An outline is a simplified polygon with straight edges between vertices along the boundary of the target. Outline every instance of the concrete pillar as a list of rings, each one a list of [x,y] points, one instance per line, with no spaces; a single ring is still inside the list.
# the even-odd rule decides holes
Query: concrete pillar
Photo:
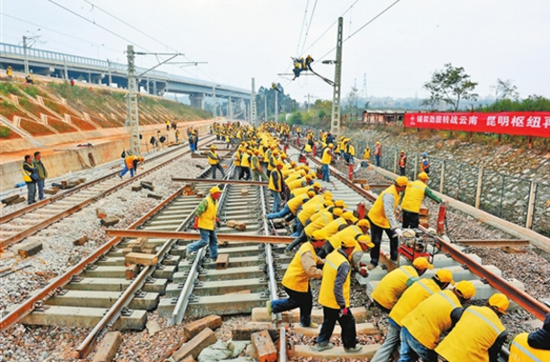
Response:
[[[199,93],[195,93],[189,95],[190,102],[192,107],[196,108],[203,109],[204,99],[204,94]]]
[[[153,79],[153,93],[154,95],[158,95],[157,88],[157,84],[155,79]]]

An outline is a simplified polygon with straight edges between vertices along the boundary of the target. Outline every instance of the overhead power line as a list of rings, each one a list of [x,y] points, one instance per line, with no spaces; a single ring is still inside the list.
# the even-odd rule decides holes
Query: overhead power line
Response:
[[[307,39],[313,18],[315,11],[317,3],[317,0],[315,0],[315,1],[310,19],[309,23],[307,24],[307,28],[303,43],[300,55],[303,55],[303,53]]]
[[[396,1],[387,7],[366,23],[357,30],[344,39],[342,43],[344,43],[358,33],[363,29],[390,9],[394,6],[399,2],[402,0],[396,0]],[[319,60],[323,59],[333,51],[337,48],[335,47],[328,52],[322,56]]]
[[[309,46],[305,51],[307,52],[310,49],[329,31],[333,26],[337,24],[338,20],[336,20]],[[342,17],[349,11],[353,8],[353,6],[360,0],[355,0],[353,4],[348,7],[346,11],[339,16]]]
[[[145,50],[149,52],[149,50],[137,44],[107,28],[83,16],[52,0],[47,0],[50,2],[55,5],[76,16],[92,24],[125,41],[135,46]]]
[[[307,0],[304,16],[301,28],[296,50],[296,57],[300,57],[299,48],[300,50],[300,45],[304,27],[305,27],[307,18],[307,11],[309,3],[309,0]]]

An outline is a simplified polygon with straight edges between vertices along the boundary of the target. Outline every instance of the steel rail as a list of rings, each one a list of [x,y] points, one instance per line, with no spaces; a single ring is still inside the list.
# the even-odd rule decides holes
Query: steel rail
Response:
[[[0,320],[0,331],[3,331],[17,323],[34,310],[36,303],[50,296],[57,288],[61,288],[70,282],[72,277],[77,275],[82,272],[88,265],[93,263],[106,254],[114,247],[118,245],[123,239],[120,237],[115,237],[107,242],[64,274],[57,278],[37,293],[22,303],[10,313]],[[134,229],[142,224],[163,208],[174,199],[180,195],[184,188],[182,186],[179,190],[148,212],[135,222],[128,227]]]
[[[67,197],[81,190],[97,184],[109,178],[115,177],[121,171],[117,171],[88,182],[87,183],[83,183],[73,188],[68,189],[61,193],[27,206],[6,215],[0,216],[0,224],[7,222],[28,212],[33,211],[42,207],[50,203]],[[166,152],[162,154],[153,156],[147,159],[145,163],[149,163],[157,159],[180,150],[186,146],[182,145]],[[187,155],[190,151],[189,151],[181,155]]]
[[[540,320],[544,320],[546,314],[550,313],[550,308],[537,300],[525,292],[518,289],[514,286],[504,279],[487,270],[481,265],[471,259],[463,253],[452,246],[437,235],[432,235],[439,245],[440,249],[450,254],[453,259],[466,266],[472,273],[485,280],[494,288],[500,291],[517,304],[532,314]],[[375,201],[377,196],[359,187],[344,177],[338,172],[332,174],[353,190],[370,200]],[[312,160],[317,163],[321,163],[315,158],[308,156]],[[419,226],[422,231],[427,232],[426,228]]]
[[[275,276],[275,269],[274,265],[273,252],[271,244],[265,244],[266,261],[268,274],[268,283],[272,302],[273,301],[278,300],[277,283]],[[280,327],[279,344],[279,362],[286,362],[286,331],[283,325]],[[264,191],[265,193],[263,186],[260,191],[262,210],[262,218],[265,236],[269,236],[269,228],[266,217],[267,211],[267,206]],[[276,315],[276,320],[281,321],[282,318],[280,313]]]
[[[240,185],[263,186],[267,186],[269,182],[257,181],[248,181],[236,180],[214,179],[199,179],[201,180],[190,178],[186,178],[172,177],[171,181],[176,182],[199,183],[216,183],[221,184]]]
[[[188,275],[181,292],[178,298],[169,322],[171,324],[180,324],[182,321],[189,302],[189,298],[191,294],[199,272],[199,265],[206,253],[207,245],[198,250]],[[223,204],[228,194],[228,193],[225,187],[218,204]],[[232,165],[225,178],[229,178],[235,168]],[[198,205],[190,214],[190,216],[194,214],[198,207]]]
[[[107,236],[127,237],[140,238],[138,237],[159,238],[173,238],[183,240],[191,240],[196,237],[196,233],[171,231],[154,231],[140,230],[118,229],[107,229],[105,232]],[[295,239],[292,237],[272,236],[252,235],[230,234],[216,234],[219,241],[226,242],[253,243],[258,243],[289,244]]]
[[[495,239],[493,240],[454,240],[455,243],[467,246],[482,247],[493,247],[514,246],[529,246],[529,240],[503,239]]]
[[[550,308],[537,300],[525,292],[517,288],[501,277],[486,269],[481,265],[457,249],[437,235],[429,234],[435,239],[439,249],[451,255],[453,259],[466,266],[470,272],[487,281],[490,286],[508,296],[513,301],[521,307],[542,321],[549,312],[550,314]],[[429,231],[421,225],[419,229],[427,233]]]
[[[72,207],[57,214],[39,223],[34,225],[29,228],[6,239],[0,240],[0,247],[4,248],[16,243],[44,228],[74,213],[104,197],[131,183],[148,175],[156,171],[164,166],[189,153],[189,151],[172,158],[156,166],[114,186],[77,204]]]
[[[125,290],[116,302],[109,309],[103,317],[80,345],[77,349],[80,359],[85,358],[91,351],[97,338],[104,329],[112,325],[118,318],[121,314],[123,308],[127,306],[131,301],[133,297],[142,287],[146,280],[155,270],[158,264],[160,264],[165,254],[171,249],[178,239],[168,239],[157,252],[155,255],[158,261],[156,265],[146,266]],[[175,230],[182,230],[191,219],[194,214],[195,208],[180,224]],[[173,201],[185,189],[186,184],[171,196]],[[210,169],[206,169],[199,177],[206,175]]]

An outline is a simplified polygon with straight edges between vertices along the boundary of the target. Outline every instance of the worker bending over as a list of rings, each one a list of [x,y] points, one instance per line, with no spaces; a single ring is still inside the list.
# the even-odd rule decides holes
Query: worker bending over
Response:
[[[505,314],[510,302],[506,296],[499,293],[495,293],[490,297],[485,306],[470,306],[466,308],[459,321],[451,331],[435,349],[441,361],[448,362],[477,361],[498,362],[500,351],[507,338],[508,332],[500,320],[501,317]]]
[[[320,279],[323,275],[322,269],[316,266],[323,265],[324,261],[320,258],[318,258],[316,252],[321,249],[325,241],[321,231],[315,231],[309,241],[303,244],[294,256],[285,273],[282,282],[284,289],[288,296],[287,299],[268,301],[266,303],[268,314],[275,313],[279,313],[300,307],[300,322],[302,327],[318,328],[318,324],[311,322],[311,315],[313,299],[310,282],[311,278]]]
[[[439,269],[431,279],[424,278],[413,282],[411,286],[406,289],[391,310],[389,316],[388,330],[385,336],[385,340],[381,347],[377,351],[370,362],[384,362],[388,361],[393,352],[398,351],[400,343],[400,333],[403,319],[423,301],[432,295],[446,289],[449,284],[455,285],[450,271],[445,269]]]
[[[457,284],[453,290],[446,290],[436,293],[423,301],[412,311],[404,318],[400,335],[401,342],[400,349],[400,358],[397,362],[410,362],[417,361],[419,356],[424,362],[437,362],[437,355],[434,350],[439,343],[442,335],[454,327],[462,315],[463,310],[462,305],[467,302],[474,296],[476,291],[474,285],[469,281],[462,281]]]
[[[318,351],[322,351],[332,348],[333,344],[329,342],[335,327],[337,320],[341,328],[341,335],[345,353],[346,352],[352,353],[360,351],[362,347],[356,347],[356,329],[355,320],[350,309],[350,283],[351,267],[348,260],[355,248],[355,240],[350,237],[343,240],[340,247],[327,256],[323,270],[323,276],[319,296],[319,302],[323,307],[323,323],[317,340],[318,346],[313,348]]]
[[[509,362],[537,362],[550,361],[550,313],[548,313],[545,318],[542,328],[532,333],[522,333],[516,336],[511,343],[510,350]]]

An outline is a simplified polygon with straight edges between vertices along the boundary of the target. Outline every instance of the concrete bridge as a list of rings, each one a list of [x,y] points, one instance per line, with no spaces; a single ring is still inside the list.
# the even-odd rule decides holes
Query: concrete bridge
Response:
[[[35,74],[45,75],[65,79],[83,79],[90,83],[112,85],[123,88],[127,88],[127,65],[113,62],[38,49],[27,47],[25,56],[25,47],[4,43],[0,43],[0,66],[5,69],[11,65],[15,71],[24,71],[24,64],[26,58],[30,70]],[[213,96],[214,88],[216,97],[231,98],[233,102],[250,101],[251,90],[195,79],[160,71],[152,70],[139,79],[138,87],[145,89],[148,93],[161,96],[167,93],[188,94],[192,105],[197,108],[204,108],[204,98]],[[146,71],[146,69],[137,67],[136,71],[138,75]]]

